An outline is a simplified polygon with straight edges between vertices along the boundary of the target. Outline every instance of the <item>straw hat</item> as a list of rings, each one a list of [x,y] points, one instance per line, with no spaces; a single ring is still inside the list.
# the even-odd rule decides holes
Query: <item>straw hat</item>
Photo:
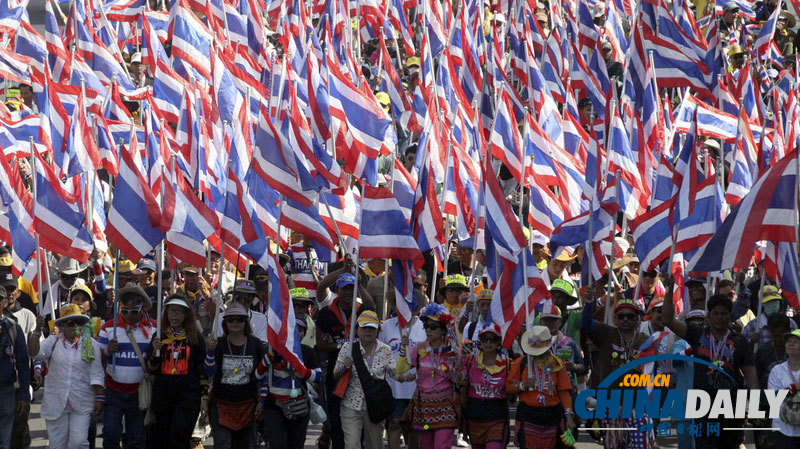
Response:
[[[534,356],[538,356],[548,351],[552,344],[552,337],[548,328],[544,326],[533,326],[532,328],[524,333],[521,339],[521,347],[524,353]]]

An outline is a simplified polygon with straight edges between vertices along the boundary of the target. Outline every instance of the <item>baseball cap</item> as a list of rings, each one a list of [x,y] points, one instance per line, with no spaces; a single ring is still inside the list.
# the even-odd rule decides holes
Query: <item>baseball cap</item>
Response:
[[[375,311],[370,310],[366,310],[360,314],[357,320],[359,327],[367,327],[378,328],[380,323],[377,315]]]
[[[355,275],[348,273],[342,273],[337,277],[336,284],[336,288],[341,288],[355,284]]]

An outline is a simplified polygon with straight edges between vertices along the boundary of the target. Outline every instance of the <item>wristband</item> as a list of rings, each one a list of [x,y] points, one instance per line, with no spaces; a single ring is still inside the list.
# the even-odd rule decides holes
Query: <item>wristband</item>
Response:
[[[566,416],[573,415],[573,416],[575,415],[571,408],[568,408],[564,410],[565,417]]]
[[[96,402],[98,402],[105,403],[106,399],[106,398],[105,394],[96,394]]]

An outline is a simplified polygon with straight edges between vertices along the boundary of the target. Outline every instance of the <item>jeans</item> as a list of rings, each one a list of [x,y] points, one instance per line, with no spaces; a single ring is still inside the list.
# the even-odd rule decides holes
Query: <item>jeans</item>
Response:
[[[138,393],[130,394],[122,393],[107,387],[103,418],[103,449],[119,449],[123,430],[123,418],[125,421],[126,437],[126,449],[145,449],[144,411],[139,410],[139,400]]]
[[[264,407],[263,416],[263,428],[265,439],[269,444],[271,448],[303,449],[307,432],[309,419],[308,415],[299,419],[291,420],[286,419],[281,408],[268,399]]]
[[[209,418],[212,430],[213,440],[213,449],[254,449],[256,445],[256,438],[255,425],[253,424],[246,428],[234,431],[219,425],[219,412],[216,404],[212,404],[209,408]]]
[[[0,386],[0,449],[10,449],[11,443],[12,430],[16,414],[16,398],[15,389],[13,384],[8,384]]]

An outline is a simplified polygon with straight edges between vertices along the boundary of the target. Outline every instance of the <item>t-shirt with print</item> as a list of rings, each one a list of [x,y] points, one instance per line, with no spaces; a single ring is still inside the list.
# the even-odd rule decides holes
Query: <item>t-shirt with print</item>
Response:
[[[598,351],[598,356],[590,376],[589,384],[591,388],[595,387],[608,375],[614,370],[638,357],[638,348],[649,338],[645,334],[638,332],[634,338],[632,344],[625,344],[622,340],[621,335],[618,328],[599,322],[595,321],[595,332],[589,336],[596,347]]]
[[[296,288],[307,288],[310,300],[316,300],[316,291],[317,285],[311,269],[312,266],[320,277],[325,277],[327,270],[327,264],[318,260],[314,248],[309,248],[307,253],[302,243],[292,245],[287,253],[290,259],[291,276]],[[310,263],[308,256],[312,257]]]
[[[231,345],[225,337],[219,337],[215,354],[216,370],[213,380],[213,394],[215,398],[232,402],[238,402],[257,397],[258,391],[258,382],[255,377],[255,370],[264,357],[265,352],[264,347],[259,339],[251,335],[248,336],[244,345]]]
[[[724,343],[717,349],[712,348],[715,340],[709,326],[704,327],[693,324],[687,324],[687,331],[685,339],[692,347],[693,356],[711,362],[720,361],[720,367],[733,378],[737,385],[732,385],[731,380],[719,371],[705,366],[695,365],[694,374],[694,388],[706,390],[719,389],[735,389],[744,387],[742,368],[749,366],[754,366],[754,357],[753,352],[749,344],[743,336],[737,332],[729,330]]]

